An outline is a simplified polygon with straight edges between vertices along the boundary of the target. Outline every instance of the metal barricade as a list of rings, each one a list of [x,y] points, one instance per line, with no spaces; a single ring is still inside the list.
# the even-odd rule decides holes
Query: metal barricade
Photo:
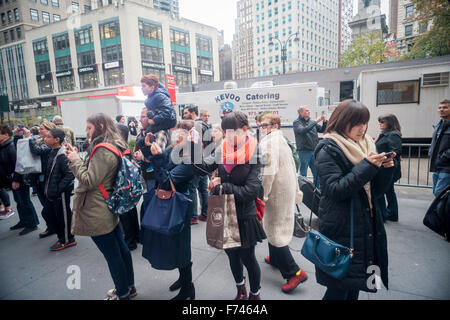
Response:
[[[428,154],[431,144],[425,144],[407,143],[402,145],[403,152],[401,158],[401,164],[402,176],[400,180],[395,183],[395,185],[400,186],[424,188],[432,188],[432,181],[430,181],[430,173],[429,169],[430,165],[430,158]],[[405,155],[407,154],[406,159]]]

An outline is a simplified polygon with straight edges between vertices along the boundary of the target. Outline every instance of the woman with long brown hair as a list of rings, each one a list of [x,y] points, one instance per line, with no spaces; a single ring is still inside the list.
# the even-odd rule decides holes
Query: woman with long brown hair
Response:
[[[108,291],[106,300],[115,300],[128,299],[137,295],[136,289],[134,285],[134,274],[131,254],[124,240],[119,224],[119,218],[110,212],[99,186],[102,183],[108,195],[112,193],[117,175],[119,163],[118,157],[111,151],[105,148],[99,148],[92,154],[94,147],[100,143],[109,143],[122,152],[129,148],[124,140],[120,137],[113,119],[107,115],[101,113],[90,116],[87,120],[86,131],[90,144],[88,150],[88,156],[85,161],[81,160],[75,148],[66,144],[66,154],[70,162],[69,166],[79,183],[75,191],[73,202],[72,235],[90,236],[104,256],[107,262],[115,288]]]
[[[394,184],[401,176],[401,168],[400,164],[401,160],[400,158],[402,149],[402,141],[401,128],[398,120],[396,116],[392,114],[378,116],[379,127],[381,132],[375,143],[378,153],[395,151],[396,155],[394,161],[393,178],[389,181],[385,182],[388,186],[386,193],[376,200],[383,215],[383,220],[398,221],[398,203],[394,188]],[[387,201],[387,208],[386,205],[386,199]]]
[[[324,137],[319,143],[315,151],[315,162],[322,192],[319,208],[319,232],[331,240],[349,248],[351,244],[351,233],[353,233],[353,255],[348,273],[341,279],[334,278],[316,266],[316,277],[319,284],[328,287],[323,300],[358,300],[359,291],[376,292],[376,288],[367,285],[369,275],[368,268],[378,266],[384,286],[388,287],[388,259],[386,234],[382,216],[374,200],[385,191],[385,185],[392,175],[392,170],[384,170],[394,165],[392,158],[386,158],[385,153],[377,154],[375,145],[371,137],[366,133],[370,116],[369,109],[356,100],[345,100],[339,104],[329,120]]]

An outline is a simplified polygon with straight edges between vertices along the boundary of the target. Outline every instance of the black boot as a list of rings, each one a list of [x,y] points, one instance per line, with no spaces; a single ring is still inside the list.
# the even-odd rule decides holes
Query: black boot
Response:
[[[179,268],[180,275],[179,279],[180,285],[180,291],[177,296],[171,299],[173,300],[189,300],[187,299],[194,300],[195,298],[195,288],[192,282],[192,261],[189,265],[183,268]],[[176,284],[175,282],[174,285]]]
[[[179,277],[178,280],[175,281],[169,288],[170,291],[175,291],[181,288],[181,280]]]

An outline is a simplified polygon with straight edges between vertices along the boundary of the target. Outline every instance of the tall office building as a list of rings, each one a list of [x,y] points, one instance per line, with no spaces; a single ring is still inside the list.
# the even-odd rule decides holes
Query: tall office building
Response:
[[[156,9],[159,9],[167,12],[172,14],[176,16],[179,16],[179,0],[153,0],[153,4]]]
[[[339,7],[340,5],[339,12],[340,16],[339,21],[340,25],[339,32],[340,30],[339,39],[339,56],[348,49],[352,41],[352,31],[349,24],[353,17],[353,0],[339,0]]]
[[[239,0],[237,3],[237,17],[235,21],[235,33],[233,37],[232,45],[233,79],[240,79],[252,77],[254,76],[254,67],[253,46],[254,42],[253,31],[253,7],[254,0]]]
[[[339,0],[261,0],[254,1],[253,20],[254,48],[255,76],[262,76],[283,73],[283,61],[284,59],[286,73],[302,71],[312,71],[330,68],[336,68],[338,64],[339,22]]]
[[[9,101],[16,101],[30,98],[29,87],[26,76],[26,70],[24,58],[24,46],[25,32],[37,27],[58,22],[75,13],[82,13],[91,11],[91,0],[0,0],[0,17],[1,21],[0,30],[0,95],[9,95]]]
[[[216,81],[220,80],[219,57],[219,33],[215,28],[161,12],[144,0],[119,1],[110,4],[108,1],[96,2],[91,11],[78,15],[75,23],[68,19],[35,27],[25,32],[22,40],[10,45],[0,46],[0,94],[7,94],[15,110],[27,108],[31,105],[39,105],[56,106],[57,99],[86,94],[93,95],[97,92],[101,94],[116,92],[118,87],[126,85],[139,85],[142,74],[156,73],[164,84],[166,74],[174,75],[177,87],[181,87],[199,83]]]

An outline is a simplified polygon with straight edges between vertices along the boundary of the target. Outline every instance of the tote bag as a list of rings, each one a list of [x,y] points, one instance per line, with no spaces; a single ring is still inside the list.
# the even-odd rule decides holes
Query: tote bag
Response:
[[[170,236],[178,234],[182,231],[185,226],[185,222],[188,209],[191,200],[183,194],[176,191],[172,181],[170,179],[171,189],[170,191],[161,190],[158,186],[148,203],[141,225],[145,228],[149,229],[162,234]]]
[[[222,186],[220,189],[219,195],[210,195],[208,202],[208,208],[207,219],[206,234],[207,242],[209,245],[218,249],[227,249],[241,247],[241,242],[236,212],[234,194],[222,194]]]
[[[23,175],[33,173],[41,173],[42,169],[41,161],[40,156],[32,154],[30,149],[29,142],[30,138],[25,138],[17,140],[17,157],[15,171],[16,172]]]

